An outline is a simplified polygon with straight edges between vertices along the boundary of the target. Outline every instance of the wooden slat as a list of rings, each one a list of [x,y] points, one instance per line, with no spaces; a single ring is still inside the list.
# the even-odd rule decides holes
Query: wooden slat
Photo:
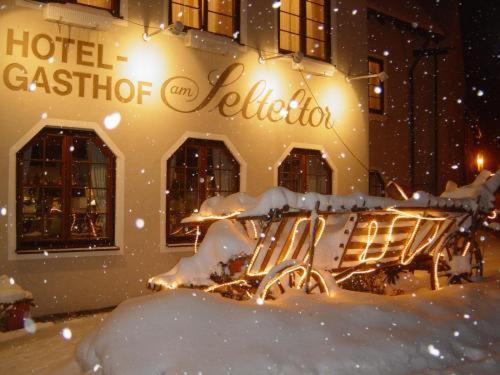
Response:
[[[293,254],[291,259],[297,259],[297,258],[300,253],[301,249],[304,244],[304,243],[309,236],[310,226],[311,222],[309,221],[308,220],[306,227],[303,232],[296,246]]]
[[[282,233],[288,222],[288,218],[282,218],[274,235],[274,241],[271,241],[266,254],[260,265],[259,269],[259,273],[265,271],[267,265],[276,247]]]
[[[388,258],[395,257],[399,256],[402,251],[402,248],[398,250],[387,250],[383,258]],[[350,262],[359,261],[359,258],[360,254],[346,254],[344,258],[344,262]],[[367,258],[374,258],[380,256],[382,252],[380,251],[375,253],[371,253],[367,255]]]
[[[394,234],[409,233],[413,230],[414,226],[408,226],[398,227],[394,226],[392,229],[392,233]],[[365,228],[356,227],[353,232],[353,236],[367,236],[369,232],[368,227],[363,227]],[[387,226],[383,227],[379,226],[377,230],[377,235],[380,234],[386,234],[390,233],[390,226]],[[373,233],[373,229],[371,232]]]
[[[366,248],[366,242],[351,242],[348,246],[348,251],[351,249],[362,249]],[[400,245],[404,245],[408,239],[407,238],[398,241],[390,242],[388,246],[391,247],[399,246]],[[385,245],[385,243],[372,243],[369,247],[370,249],[374,249],[383,248]]]
[[[278,264],[285,260],[285,257],[288,251],[288,249],[291,245],[292,239],[294,236],[294,228],[296,224],[297,226],[297,230],[298,232],[296,236],[295,234],[295,239],[296,237],[297,239],[300,232],[300,228],[301,226],[305,227],[306,226],[306,222],[304,220],[303,225],[299,224],[297,225],[297,222],[303,219],[303,217],[296,217],[291,227],[286,240],[283,246],[276,262],[276,264]]]

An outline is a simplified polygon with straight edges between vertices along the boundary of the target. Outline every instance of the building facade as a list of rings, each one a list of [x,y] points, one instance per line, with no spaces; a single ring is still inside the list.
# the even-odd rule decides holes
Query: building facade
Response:
[[[0,115],[1,119],[0,166],[5,173],[0,186],[1,225],[0,236],[0,273],[9,275],[35,295],[35,315],[100,308],[115,305],[125,299],[145,293],[148,277],[170,269],[181,257],[192,254],[193,232],[178,226],[180,218],[196,209],[205,197],[241,191],[256,195],[278,184],[297,190],[345,194],[368,189],[368,117],[366,81],[347,81],[345,76],[366,74],[367,2],[359,0],[342,1],[342,6],[329,1],[284,1],[276,8],[271,1],[253,2],[160,1],[152,3],[126,1],[71,1],[59,3],[15,0],[4,2],[0,14]]]
[[[439,193],[448,178],[461,182],[464,159],[463,72],[456,1],[442,1],[439,9],[428,1],[392,2],[371,0],[205,1],[171,0],[138,3],[127,0],[80,0],[57,2],[9,0],[0,9],[0,154],[0,168],[5,172],[0,188],[0,273],[14,277],[19,284],[32,291],[37,305],[35,315],[94,309],[115,305],[127,298],[145,293],[148,277],[169,270],[181,257],[191,255],[198,232],[179,223],[210,196],[244,192],[256,195],[278,184],[299,192],[313,191],[328,194],[368,193],[370,170],[375,170],[387,182],[394,179],[403,185]]]

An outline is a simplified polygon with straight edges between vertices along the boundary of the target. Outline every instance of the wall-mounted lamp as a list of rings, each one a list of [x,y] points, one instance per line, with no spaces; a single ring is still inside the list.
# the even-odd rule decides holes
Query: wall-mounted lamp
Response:
[[[142,34],[142,37],[144,41],[149,42],[153,36],[163,31],[164,30],[170,30],[174,35],[178,35],[182,33],[183,32],[185,27],[183,23],[179,21],[174,22],[176,23],[170,25],[166,28],[163,23],[162,23],[158,29],[151,33],[147,32],[147,31]]]
[[[386,81],[389,77],[384,71],[381,72],[376,74],[372,74],[354,77],[346,76],[346,81],[349,82],[356,80],[373,78],[377,78],[382,82]]]
[[[288,57],[291,57],[293,62],[296,64],[300,64],[303,61],[304,57],[303,53],[299,51],[300,52],[296,52],[284,55],[283,54],[279,54],[268,57],[264,57],[260,51],[259,52],[259,56],[258,61],[261,65],[262,64],[266,61],[276,59]]]

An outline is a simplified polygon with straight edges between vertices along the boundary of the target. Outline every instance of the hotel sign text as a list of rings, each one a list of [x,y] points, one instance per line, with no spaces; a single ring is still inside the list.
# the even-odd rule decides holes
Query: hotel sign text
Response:
[[[32,73],[20,62],[14,62],[2,67],[2,83],[10,90],[15,91],[42,90],[46,93],[66,96],[75,93],[80,97],[97,99],[110,101],[114,98],[122,103],[135,103],[142,105],[156,90],[165,106],[179,113],[191,113],[203,110],[214,111],[225,117],[241,116],[246,119],[255,119],[273,122],[283,121],[289,124],[299,124],[303,126],[333,128],[332,112],[328,106],[320,107],[304,89],[298,89],[285,99],[274,97],[274,92],[265,80],[259,80],[253,83],[245,93],[240,90],[245,68],[242,63],[234,63],[228,66],[219,74],[212,72],[208,75],[208,88],[203,92],[199,83],[186,76],[176,76],[169,78],[156,88],[154,82],[136,81],[126,78],[114,80],[112,75],[108,75],[102,72],[115,70],[112,61],[105,58],[105,45],[70,38],[54,37],[42,33],[31,36],[27,30],[16,34],[13,29],[8,29],[6,36],[6,55],[27,58],[33,57],[42,61],[53,62],[55,55],[61,63],[69,64],[69,49],[75,49],[74,63],[79,66],[93,68],[93,73],[56,68],[49,75],[45,66],[37,66]],[[118,63],[127,63],[129,59],[125,56],[115,56]]]

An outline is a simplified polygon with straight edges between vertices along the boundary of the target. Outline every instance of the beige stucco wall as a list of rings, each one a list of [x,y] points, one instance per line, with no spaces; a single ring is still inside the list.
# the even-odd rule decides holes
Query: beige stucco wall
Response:
[[[367,173],[345,148],[332,130],[321,124],[317,127],[277,121],[246,119],[240,113],[225,117],[214,107],[229,90],[239,94],[242,100],[256,81],[265,80],[268,89],[273,89],[272,100],[282,98],[287,104],[295,90],[304,89],[311,96],[298,71],[292,70],[291,61],[286,58],[259,64],[257,51],[243,46],[237,47],[237,56],[223,56],[184,46],[185,37],[172,35],[168,30],[155,35],[149,43],[142,41],[142,27],[126,21],[115,22],[109,31],[98,31],[45,22],[40,9],[23,6],[29,2],[9,1],[0,13],[0,166],[3,176],[0,180],[0,207],[7,207],[7,216],[0,216],[0,273],[12,276],[24,287],[32,291],[38,305],[35,315],[97,308],[116,304],[127,298],[148,292],[145,288],[148,277],[167,270],[182,256],[191,254],[188,247],[184,253],[165,248],[160,242],[160,223],[164,208],[161,203],[162,159],[186,132],[195,132],[207,137],[221,135],[231,143],[247,166],[245,191],[256,195],[276,184],[274,167],[287,148],[295,144],[315,145],[326,152],[337,173],[335,192],[346,194],[354,190],[367,191]],[[83,254],[72,256],[54,255],[8,260],[8,238],[13,232],[9,225],[15,218],[15,205],[9,202],[8,189],[15,182],[8,178],[9,150],[40,122],[51,123],[51,118],[57,125],[76,121],[96,124],[112,141],[123,155],[124,169],[124,208],[116,213],[123,218],[124,246],[118,255],[90,256]],[[365,1],[353,0],[344,3],[343,12],[334,13],[333,61],[339,63],[339,71],[329,65],[325,68],[335,70],[333,77],[311,77],[307,81],[322,108],[328,107],[333,115],[335,130],[364,163],[368,165],[368,135],[366,105],[366,85],[358,82],[354,85],[347,83],[343,72],[362,73],[366,65],[366,26]],[[215,70],[219,75],[232,63],[242,64],[245,73],[235,82],[222,88],[206,108],[190,113],[181,113],[165,106],[160,94],[162,83],[173,76],[185,76],[199,85],[199,96],[191,103],[199,103],[212,87],[207,80],[208,73]],[[53,79],[56,69],[97,74],[102,84],[111,75],[113,82],[125,78],[134,82],[136,88],[139,80],[151,82],[150,95],[144,95],[142,105],[135,100],[128,103],[120,102],[112,91],[112,100],[104,100],[102,90],[99,99],[92,98],[90,81],[83,96],[79,97],[75,79],[71,79],[74,88],[68,96],[54,94],[53,85],[64,88]],[[32,38],[42,33],[53,39],[60,37],[95,43],[95,48],[86,48],[94,54],[83,59],[96,65],[97,44],[103,44],[103,63],[113,65],[112,70],[76,64],[76,45],[70,45],[67,64],[61,61],[61,43],[56,42],[53,63],[34,56],[31,46]],[[276,14],[267,3],[256,2],[248,9],[243,1],[242,7],[248,27],[242,26],[242,40],[276,49],[274,32],[270,28],[276,21]],[[26,77],[29,83],[38,67],[43,67],[48,77],[50,94],[41,86],[33,92],[8,89],[8,83],[17,84],[17,76]],[[23,57],[21,45],[14,45],[12,56],[7,53],[7,38],[9,28],[16,39],[22,39],[24,30],[29,32],[30,45],[27,57]],[[123,119],[117,129],[107,130],[103,125],[104,116],[118,111]],[[161,21],[165,15],[165,5],[155,5],[147,10],[150,19]],[[144,22],[145,10],[129,6],[127,15],[137,22]],[[190,108],[185,96],[169,96],[178,108]],[[5,75],[6,67],[13,63],[21,64],[26,70],[26,75],[16,68]],[[145,229],[135,228],[135,218],[145,219]],[[40,54],[50,46],[43,39],[40,43]],[[359,18],[355,18],[350,11],[351,7],[359,9]],[[128,62],[121,62],[116,59],[117,55],[128,57]],[[317,64],[305,62],[304,67],[316,68]]]

